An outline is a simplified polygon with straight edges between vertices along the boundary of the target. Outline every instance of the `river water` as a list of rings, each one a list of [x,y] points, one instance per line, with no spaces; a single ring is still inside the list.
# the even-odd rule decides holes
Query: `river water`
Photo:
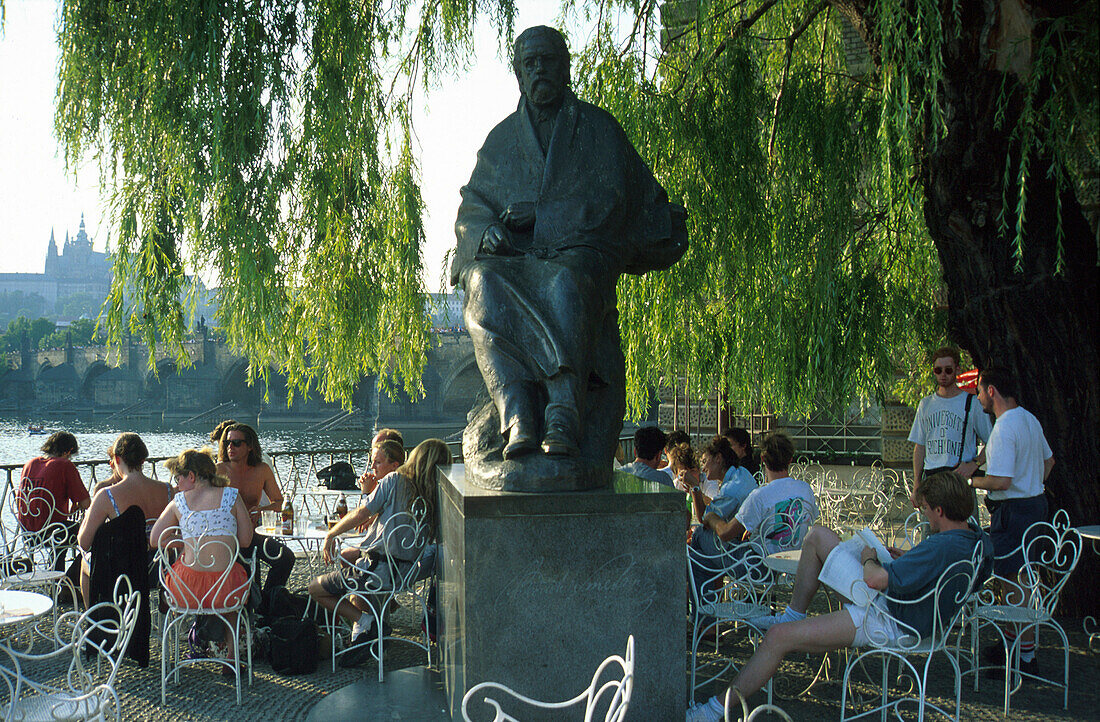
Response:
[[[47,431],[67,430],[76,436],[80,449],[73,461],[106,459],[106,450],[121,432],[130,431],[140,434],[147,446],[152,457],[174,456],[184,449],[209,445],[208,435],[215,424],[183,427],[148,423],[128,423],[124,427],[119,421],[97,422],[70,421],[60,425],[47,425]],[[371,434],[359,430],[312,431],[301,427],[260,424],[257,429],[264,452],[328,449],[364,448],[370,445]],[[32,435],[28,433],[26,420],[0,418],[0,464],[21,464],[38,455],[47,435]],[[445,438],[459,431],[460,427],[431,429],[403,428],[396,424],[405,433],[406,445],[411,446],[426,438],[433,436]]]

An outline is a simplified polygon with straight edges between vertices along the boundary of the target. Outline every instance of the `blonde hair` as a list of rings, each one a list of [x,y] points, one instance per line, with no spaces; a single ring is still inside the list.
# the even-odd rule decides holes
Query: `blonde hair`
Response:
[[[197,478],[202,479],[214,487],[225,487],[230,485],[229,479],[218,474],[213,451],[210,447],[204,447],[200,450],[190,449],[181,452],[177,457],[164,461],[165,465],[171,474],[175,475],[179,474],[194,473]]]
[[[441,439],[427,439],[415,447],[404,464],[396,472],[410,485],[412,493],[409,500],[410,511],[418,499],[423,503],[425,510],[425,524],[434,537],[437,526],[437,515],[436,502],[438,482],[437,477],[438,467],[452,464],[452,457],[449,447]]]

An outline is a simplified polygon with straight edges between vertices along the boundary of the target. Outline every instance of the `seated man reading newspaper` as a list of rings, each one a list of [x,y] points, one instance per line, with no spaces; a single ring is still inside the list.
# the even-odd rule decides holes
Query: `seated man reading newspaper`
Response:
[[[759,690],[772,677],[785,655],[794,651],[820,653],[848,647],[868,646],[871,639],[887,639],[901,636],[893,617],[923,634],[930,632],[933,620],[933,598],[919,604],[893,605],[877,593],[881,591],[895,599],[916,599],[934,587],[942,573],[953,563],[971,558],[980,544],[982,561],[975,587],[988,576],[993,547],[988,534],[967,521],[973,507],[970,490],[961,477],[949,470],[931,475],[919,487],[919,503],[933,533],[907,552],[883,546],[867,529],[844,543],[831,529],[814,526],[804,540],[790,604],[782,614],[750,620],[757,628],[768,631],[752,656],[731,683],[746,699]],[[822,582],[837,590],[850,601],[838,612],[806,618],[809,603]],[[722,700],[717,696],[689,708],[687,722],[718,720],[723,716]],[[941,609],[941,616],[951,616],[955,610]],[[941,606],[955,602],[941,597]]]

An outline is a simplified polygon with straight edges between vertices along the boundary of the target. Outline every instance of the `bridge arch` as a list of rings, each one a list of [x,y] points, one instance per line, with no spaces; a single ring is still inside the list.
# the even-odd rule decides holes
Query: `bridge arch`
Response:
[[[70,403],[77,398],[80,390],[80,380],[77,373],[72,364],[65,363],[55,366],[45,363],[41,367],[35,378],[35,396],[39,402],[48,405],[57,405]]]
[[[248,386],[247,379],[248,361],[243,358],[237,358],[221,377],[219,384],[219,396],[222,401],[235,403],[244,410],[251,412],[258,412],[263,391],[259,384]]]
[[[96,360],[89,365],[82,377],[81,382],[81,390],[80,395],[84,398],[90,400],[94,400],[95,396],[95,382],[111,368],[103,360]]]
[[[444,415],[458,415],[465,414],[469,411],[478,392],[484,388],[484,382],[472,351],[461,358],[452,368],[441,384],[439,392],[442,398],[441,410]]]

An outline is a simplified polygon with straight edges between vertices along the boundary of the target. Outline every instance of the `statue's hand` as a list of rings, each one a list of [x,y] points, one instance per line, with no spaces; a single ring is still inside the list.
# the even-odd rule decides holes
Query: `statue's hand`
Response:
[[[533,228],[535,221],[535,214],[536,206],[535,202],[526,201],[509,204],[505,210],[500,216],[501,220],[509,230],[517,232],[524,232]]]
[[[495,255],[508,255],[512,253],[513,249],[506,229],[500,224],[495,223],[486,228],[481,243],[481,251],[488,254]]]

